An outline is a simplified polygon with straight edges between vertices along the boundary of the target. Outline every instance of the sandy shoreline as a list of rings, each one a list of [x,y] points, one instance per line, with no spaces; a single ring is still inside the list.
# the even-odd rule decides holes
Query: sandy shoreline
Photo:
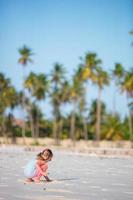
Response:
[[[90,147],[82,146],[70,147],[58,146],[52,145],[44,146],[40,146],[22,145],[9,145],[1,144],[0,147],[1,148],[6,150],[6,148],[11,150],[16,149],[21,149],[28,152],[37,151],[41,150],[43,148],[48,147],[52,149],[57,151],[61,151],[65,153],[72,154],[82,155],[86,155],[94,157],[119,157],[124,158],[133,157],[133,149],[131,148],[118,148],[96,147]]]

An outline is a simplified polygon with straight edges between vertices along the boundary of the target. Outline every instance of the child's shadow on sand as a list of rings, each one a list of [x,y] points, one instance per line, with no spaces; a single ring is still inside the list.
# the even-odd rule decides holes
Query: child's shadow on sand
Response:
[[[52,181],[61,181],[59,182],[63,181],[67,181],[78,180],[78,178],[63,178],[59,179],[56,179]]]
[[[60,178],[62,179],[58,178],[60,179],[51,179],[53,180],[49,182],[61,182],[68,181],[79,180],[79,178]],[[45,180],[41,180],[41,182],[48,182]]]

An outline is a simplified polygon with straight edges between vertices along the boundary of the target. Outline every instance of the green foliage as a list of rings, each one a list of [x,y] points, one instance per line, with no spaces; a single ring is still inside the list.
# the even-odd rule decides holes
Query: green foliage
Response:
[[[16,126],[15,128],[14,126],[13,133],[14,137],[22,137],[22,132],[20,127]]]
[[[33,55],[32,50],[25,45],[21,48],[19,48],[19,53],[21,57],[19,58],[18,62],[22,64],[24,66],[26,66],[28,62],[32,62],[32,59],[29,57]]]
[[[40,146],[40,144],[37,140],[32,143],[30,144],[33,146]]]
[[[13,114],[13,109],[18,106],[21,106],[25,110],[27,117],[24,122],[26,125],[25,136],[30,137],[48,137],[54,137],[56,140],[69,138],[77,140],[87,138],[91,140],[95,139],[97,135],[96,130],[96,124],[99,124],[98,128],[101,132],[101,139],[110,140],[128,140],[133,138],[132,132],[133,114],[133,103],[132,99],[133,95],[133,69],[125,70],[121,63],[116,63],[114,68],[110,74],[102,68],[102,60],[98,58],[96,53],[92,52],[87,52],[76,69],[71,77],[66,78],[66,71],[62,64],[58,63],[55,63],[49,77],[49,76],[43,73],[37,74],[34,72],[30,72],[28,76],[24,78],[24,90],[18,93],[12,84],[10,79],[4,76],[4,74],[0,73],[0,133],[13,138],[20,136],[22,136],[22,128],[25,126],[18,125],[14,125],[15,116]],[[100,92],[103,90],[104,86],[108,86],[112,78],[115,82],[116,86],[119,87],[120,92],[126,93],[128,100],[128,106],[130,115],[123,120],[122,120],[118,114],[114,114],[107,112],[105,103],[101,101],[100,96],[92,102],[89,110],[88,108],[86,94],[87,87],[89,82],[98,87]],[[18,61],[24,68],[29,62],[33,62],[31,58],[33,54],[31,49],[24,45],[23,47],[19,49],[20,57]],[[38,102],[45,101],[49,97],[52,106],[54,119],[50,120],[46,119],[41,111]],[[68,116],[64,115],[62,107],[69,104],[72,108]],[[39,145],[38,142],[32,145]],[[39,134],[33,134],[34,131]]]
[[[61,139],[67,139],[69,137],[69,133],[65,130],[61,133]]]
[[[107,114],[104,122],[102,128],[102,133],[101,137],[102,139],[111,140],[122,140],[123,138],[123,133],[122,126],[119,115],[115,115],[115,116],[111,114]]]

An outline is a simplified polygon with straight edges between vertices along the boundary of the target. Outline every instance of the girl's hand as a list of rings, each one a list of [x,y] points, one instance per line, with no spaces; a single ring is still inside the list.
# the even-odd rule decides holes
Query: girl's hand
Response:
[[[52,180],[50,179],[48,180],[46,181],[48,182],[52,182]]]
[[[52,182],[52,181],[51,178],[50,180],[48,176],[44,176],[47,182]]]

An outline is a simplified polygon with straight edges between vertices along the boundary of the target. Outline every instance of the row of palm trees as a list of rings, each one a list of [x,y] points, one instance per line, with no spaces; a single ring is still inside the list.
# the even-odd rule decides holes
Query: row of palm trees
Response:
[[[26,114],[25,118],[22,128],[22,135],[25,140],[25,133],[27,124],[26,121],[26,116],[28,116],[29,122],[31,129],[32,136],[35,140],[39,137],[40,123],[40,118],[41,114],[38,103],[49,98],[51,102],[53,109],[53,136],[57,144],[62,135],[62,130],[65,125],[66,121],[63,116],[62,107],[67,105],[71,105],[72,111],[70,117],[70,128],[68,137],[70,137],[74,142],[76,138],[76,129],[75,129],[77,113],[79,112],[81,120],[83,125],[82,130],[82,135],[87,141],[89,134],[88,126],[89,120],[86,116],[87,104],[87,100],[86,91],[90,84],[91,83],[98,88],[98,95],[97,99],[95,103],[96,107],[96,114],[94,128],[95,138],[93,139],[100,140],[101,138],[101,129],[103,133],[104,132],[101,128],[102,122],[101,118],[103,109],[102,107],[101,94],[105,86],[109,86],[110,82],[113,80],[121,92],[125,92],[128,100],[128,106],[129,110],[128,123],[129,127],[130,139],[133,139],[133,130],[132,115],[133,117],[132,108],[133,104],[132,100],[133,94],[133,69],[126,71],[123,66],[119,63],[115,64],[114,68],[110,74],[103,69],[102,64],[102,60],[98,58],[97,54],[92,52],[86,53],[84,57],[80,59],[80,63],[75,71],[70,81],[66,78],[66,71],[64,67],[59,63],[55,63],[49,77],[43,73],[38,74],[31,72],[26,78],[25,73],[25,69],[32,60],[33,53],[31,49],[26,46],[22,46],[19,50],[20,57],[18,61],[23,67],[23,91],[19,92],[12,86],[11,81],[4,76],[4,74],[0,73],[0,124],[2,134],[6,135],[5,126],[5,118],[7,109],[10,108],[12,109],[16,106],[21,106]],[[114,108],[113,116],[117,118],[117,114]]]

